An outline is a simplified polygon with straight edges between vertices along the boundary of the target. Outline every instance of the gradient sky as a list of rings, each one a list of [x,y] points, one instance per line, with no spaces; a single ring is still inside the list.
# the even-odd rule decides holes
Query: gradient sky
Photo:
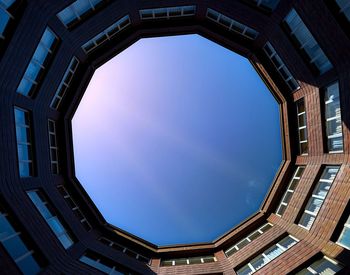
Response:
[[[96,71],[86,91],[72,122],[76,173],[77,177],[108,222],[142,238],[159,245],[212,241],[257,211],[265,196],[282,159],[278,105],[248,60],[198,35],[187,35],[170,37],[142,39],[105,64]]]

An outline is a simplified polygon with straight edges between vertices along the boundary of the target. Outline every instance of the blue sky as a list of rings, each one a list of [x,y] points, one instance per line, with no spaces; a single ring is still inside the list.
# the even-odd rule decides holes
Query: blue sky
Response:
[[[211,241],[242,221],[258,210],[282,160],[278,105],[248,60],[198,35],[187,35],[170,37],[142,39],[99,68],[95,73],[72,121],[76,173],[77,177],[108,222],[129,232],[156,244],[161,245]]]

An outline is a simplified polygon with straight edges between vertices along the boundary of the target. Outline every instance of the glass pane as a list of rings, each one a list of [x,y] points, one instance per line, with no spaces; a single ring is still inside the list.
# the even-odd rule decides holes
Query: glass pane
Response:
[[[12,235],[16,232],[6,217],[2,215],[1,217],[0,215],[0,241],[9,236]]]
[[[45,31],[41,40],[42,43],[49,49],[51,48],[56,38],[50,29],[47,28]]]
[[[336,265],[325,258],[321,258],[323,259],[317,261],[310,266],[311,268],[317,272],[317,274],[326,275],[330,275],[334,274],[341,269],[340,266]]]
[[[289,236],[285,238],[278,243],[286,249],[288,249],[297,243],[297,241]]]
[[[31,82],[23,78],[20,83],[17,89],[17,92],[22,94],[28,96],[33,85]]]
[[[269,262],[269,259],[266,258],[262,255],[260,255],[254,259],[250,262],[253,267],[257,270],[261,268]]]
[[[68,25],[75,20],[76,16],[72,8],[71,7],[67,7],[67,8],[63,10],[59,13],[58,14],[59,19],[66,25]]]
[[[319,211],[322,205],[323,201],[322,199],[315,198],[311,198],[308,203],[306,207],[306,211],[307,210],[315,214],[316,216]]]
[[[315,219],[315,217],[307,213],[304,213],[301,218],[299,224],[303,226],[308,229],[310,229]]]
[[[20,235],[16,235],[18,236],[13,237],[2,242],[3,245],[12,258],[15,260],[21,256],[28,252],[28,250],[24,243],[23,242],[20,237]]]
[[[70,237],[66,234],[59,236],[58,238],[61,243],[65,249],[67,249],[74,244],[73,243],[73,242]]]
[[[27,177],[31,176],[31,169],[28,163],[21,162],[20,161],[18,165],[19,167],[19,171],[20,177]]]
[[[4,32],[8,23],[10,18],[8,14],[2,9],[0,9],[0,34],[4,34]]]
[[[50,227],[55,233],[57,235],[59,235],[65,232],[65,230],[61,223],[58,219],[57,217],[53,217],[48,220],[48,223]]]
[[[345,246],[349,249],[350,249],[350,229],[346,227],[345,226],[341,234],[341,235],[338,240],[338,242]]]
[[[237,274],[238,275],[248,275],[252,274],[252,272],[251,268],[247,265],[243,267],[236,272]]]
[[[39,273],[41,269],[37,262],[32,255],[30,255],[26,257],[17,262],[16,263],[20,270],[26,275],[34,275]]]
[[[272,260],[277,257],[284,252],[283,251],[280,247],[276,246],[278,245],[274,245],[265,251],[264,252],[265,255],[271,260]]]
[[[81,16],[88,12],[88,11],[92,9],[92,7],[89,1],[90,0],[76,0],[72,5],[73,8],[78,15]]]

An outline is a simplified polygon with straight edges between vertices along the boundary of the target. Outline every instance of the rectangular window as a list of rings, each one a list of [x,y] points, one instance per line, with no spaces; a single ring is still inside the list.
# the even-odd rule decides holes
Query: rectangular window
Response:
[[[324,256],[324,257],[314,262],[309,266],[296,273],[296,275],[319,274],[330,275],[331,275],[335,274],[342,269],[342,266],[334,260]]]
[[[325,54],[313,36],[300,17],[294,9],[292,9],[285,19],[284,21],[287,30],[289,34],[295,43],[297,48],[307,59],[306,61],[313,67],[317,70],[319,74],[323,74],[329,70],[333,67]]]
[[[318,214],[327,195],[336,176],[339,170],[339,166],[326,166],[324,169],[322,174],[315,187],[311,196],[308,201],[301,217],[298,225],[308,230],[311,228]]]
[[[25,275],[31,275],[38,274],[41,270],[43,266],[43,259],[41,254],[39,258],[38,252],[33,249],[32,242],[26,234],[25,234],[19,229],[18,222],[15,220],[13,215],[8,213],[5,208],[1,203],[0,206],[0,242],[21,272]]]
[[[267,42],[263,48],[266,54],[271,61],[274,65],[275,68],[278,72],[284,81],[292,92],[300,88],[299,84],[292,75],[289,70],[284,63],[273,47],[270,42]]]
[[[276,215],[281,216],[283,215],[287,207],[300,180],[304,171],[305,167],[303,166],[298,166],[296,170],[282,198],[276,212]]]
[[[257,238],[271,228],[272,228],[272,224],[268,223],[265,224],[254,231],[249,235],[235,244],[225,251],[226,256],[229,257],[231,256],[239,250],[241,249]]]
[[[71,195],[63,185],[57,186],[58,190],[65,200],[69,206],[72,210],[75,215],[79,220],[80,222],[87,231],[90,231],[92,227],[91,226],[90,224],[83,213],[82,213],[80,209],[76,203],[73,199]]]
[[[207,18],[223,27],[228,30],[239,34],[244,37],[249,39],[254,40],[256,39],[259,33],[255,30],[239,22],[220,13],[212,9],[208,8],[206,16]]]
[[[34,176],[35,173],[34,168],[33,147],[31,123],[31,115],[28,111],[15,107],[14,110],[16,129],[17,151],[18,159],[18,163],[19,173],[20,177],[29,177]]]
[[[326,130],[327,146],[328,152],[332,153],[341,152],[343,151],[343,141],[342,124],[340,103],[339,94],[339,86],[338,82],[337,82],[325,88],[323,92],[324,107],[325,129]]]
[[[58,149],[56,131],[56,125],[55,121],[49,119],[48,122],[48,130],[49,142],[50,156],[51,166],[51,170],[53,174],[59,174],[59,170],[58,153]]]
[[[182,258],[166,260],[161,260],[161,262],[160,266],[174,266],[185,265],[198,264],[205,263],[216,262],[217,261],[216,257],[212,256],[203,256],[201,257],[196,257]]]
[[[131,25],[130,16],[126,15],[113,24],[103,31],[91,39],[82,46],[82,48],[87,54],[89,53],[107,41],[111,39],[115,35],[127,27]]]
[[[33,190],[31,191],[27,191],[27,194],[39,212],[51,229],[64,248],[67,249],[71,247],[74,243],[70,233],[66,229],[62,223],[60,218],[56,214],[55,216],[55,211],[52,204],[48,202],[47,198],[42,191],[38,190]]]
[[[275,244],[270,247],[253,259],[246,264],[237,271],[236,270],[237,275],[249,275],[254,273],[260,269],[289,249],[299,242],[296,238],[290,235],[287,236]]]
[[[125,274],[132,274],[125,269],[120,266],[109,259],[98,254],[90,251],[89,251],[84,254],[84,255],[80,257],[79,261],[84,263],[106,274],[114,274],[112,275]]]
[[[149,20],[164,19],[168,19],[180,17],[184,17],[193,16],[195,15],[196,7],[194,6],[180,6],[176,7],[157,8],[153,9],[144,9],[139,11],[140,16],[141,20]]]
[[[307,118],[305,104],[304,99],[301,99],[296,102],[297,112],[298,133],[299,143],[299,153],[302,155],[307,155],[308,153],[308,141],[307,122]]]
[[[150,258],[148,258],[126,247],[112,241],[106,238],[103,237],[99,239],[100,242],[114,249],[124,253],[144,263],[149,264],[150,262]]]
[[[251,3],[251,4],[256,6],[262,9],[269,11],[273,11],[275,9],[279,2],[279,0],[244,0],[247,2]]]
[[[62,79],[51,102],[50,107],[56,110],[58,109],[60,105],[62,100],[70,86],[74,75],[76,71],[79,64],[79,60],[75,57],[73,57],[70,62],[67,69],[66,70]]]
[[[95,12],[97,7],[104,4],[108,2],[108,0],[76,0],[71,4],[57,14],[57,16],[64,25],[68,28],[72,27],[75,23],[81,22]]]
[[[33,97],[34,93],[38,86],[43,74],[47,67],[49,61],[52,57],[54,49],[56,46],[58,41],[58,37],[53,33],[51,29],[47,27],[44,32],[43,36],[42,36],[38,45],[23,76],[17,89],[17,93],[19,93],[28,97]]]

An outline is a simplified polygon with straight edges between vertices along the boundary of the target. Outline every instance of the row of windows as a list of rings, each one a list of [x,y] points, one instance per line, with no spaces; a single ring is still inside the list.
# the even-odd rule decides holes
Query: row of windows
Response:
[[[265,224],[256,230],[254,231],[246,237],[235,244],[231,247],[225,251],[226,256],[229,257],[247,245],[254,240],[267,231],[272,227],[272,224],[268,223]]]
[[[176,7],[159,8],[153,9],[144,9],[139,11],[140,17],[143,20],[166,19],[181,17],[184,17],[191,16],[195,15],[196,7],[194,6],[178,6]]]
[[[300,17],[294,9],[292,9],[285,19],[284,22],[286,26],[288,33],[295,43],[296,46],[307,58],[308,63],[318,71],[318,73],[322,74],[326,72],[332,68],[332,65],[323,51],[320,47],[315,39]]]
[[[331,275],[335,274],[342,269],[342,265],[341,265],[332,259],[329,258],[324,256],[320,259],[317,260],[307,267],[295,274],[298,275],[303,275],[318,274]]]
[[[66,227],[63,225],[62,220],[54,213],[56,212],[53,207],[44,194],[44,193],[39,190],[34,190],[30,191],[27,191],[27,194],[31,200],[38,211],[44,219],[49,226],[52,231],[65,249],[70,248],[74,243],[74,242],[71,236],[71,233],[67,231]]]
[[[53,98],[51,102],[50,107],[56,110],[58,109],[65,95],[71,84],[72,79],[76,71],[79,64],[79,60],[74,56],[71,60],[57,89]]]
[[[323,172],[310,197],[305,207],[304,212],[301,217],[299,221],[299,226],[309,230],[312,226],[322,205],[324,201],[339,170],[339,166],[326,166],[323,171]]]
[[[85,53],[89,53],[105,42],[109,40],[115,35],[127,27],[131,25],[131,23],[130,19],[128,15],[126,15],[100,33],[98,34],[83,45],[82,48],[85,52]]]
[[[93,14],[97,7],[107,2],[106,0],[76,0],[71,4],[57,14],[57,16],[66,27],[71,27],[77,23],[82,21],[90,15]]]
[[[181,258],[165,260],[161,260],[160,266],[170,266],[185,265],[198,264],[215,262],[217,261],[216,257],[212,256],[203,256],[201,257],[197,257]]]
[[[229,30],[239,34],[247,38],[252,40],[256,39],[259,33],[255,30],[237,21],[218,12],[214,10],[209,8],[207,11],[206,17],[209,19],[222,26]]]
[[[44,265],[42,255],[38,256],[38,252],[34,250],[32,245],[32,241],[28,241],[30,238],[24,235],[19,228],[18,223],[13,216],[9,214],[7,209],[0,203],[0,242],[14,262],[20,271],[25,275],[31,275],[38,274],[42,269]]]
[[[56,131],[56,125],[55,121],[49,119],[48,122],[48,130],[49,142],[50,158],[51,166],[51,170],[53,174],[59,174],[59,170],[58,153],[58,149]]]
[[[37,88],[45,70],[47,69],[47,65],[49,61],[52,57],[53,52],[58,41],[58,37],[54,34],[50,28],[46,28],[44,32],[28,66],[23,76],[17,89],[17,93],[30,97],[33,97],[34,93]]]
[[[274,259],[292,247],[300,241],[294,237],[290,235],[289,235],[284,238],[278,242],[274,244],[256,257],[247,263],[238,270],[236,271],[237,275],[249,275],[254,273],[266,265]]]
[[[78,206],[74,200],[71,195],[63,185],[61,185],[57,187],[59,192],[72,210],[75,215],[79,220],[80,222],[87,231],[90,231],[92,227],[91,226],[89,222]]]
[[[288,185],[287,189],[282,197],[282,198],[277,209],[276,213],[278,216],[282,216],[284,213],[290,201],[299,182],[305,169],[305,167],[303,166],[298,166],[291,180]]]
[[[273,47],[270,42],[267,42],[264,46],[263,48],[266,54],[271,61],[282,78],[292,92],[300,88],[299,84],[296,80],[292,75],[289,70],[284,63]]]
[[[322,89],[321,93],[321,97],[323,104],[322,109],[321,107],[325,131],[327,152],[334,153],[343,152],[343,135],[342,128],[341,111],[339,93],[339,84],[340,83],[336,82]],[[299,143],[299,152],[303,155],[308,154],[308,142],[307,119],[305,104],[304,99],[301,99],[296,102],[297,110],[298,133]]]
[[[107,258],[103,257],[103,256],[93,252],[89,251],[79,258],[80,262],[84,263],[102,272],[103,273],[108,274],[119,275],[117,274],[124,275],[131,275],[131,273],[127,271],[123,268]]]
[[[149,264],[150,262],[150,258],[144,256],[128,248],[110,240],[106,238],[103,237],[99,239],[100,242],[110,247],[123,253],[144,263]]]

